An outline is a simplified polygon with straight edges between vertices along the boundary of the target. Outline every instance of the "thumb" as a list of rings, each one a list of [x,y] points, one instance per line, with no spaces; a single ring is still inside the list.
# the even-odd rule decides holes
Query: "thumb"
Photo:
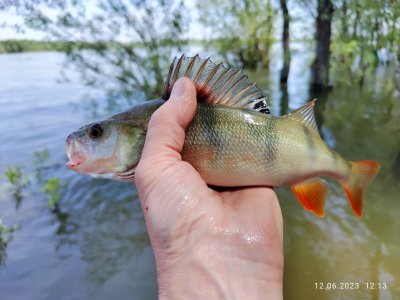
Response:
[[[197,107],[196,90],[194,85],[190,79],[183,77],[178,80],[174,85],[171,94],[170,99],[154,112],[149,122],[145,143],[140,162],[136,170],[136,184],[141,187],[150,185],[157,180],[159,176],[168,166],[181,160],[181,153],[185,138],[185,130],[193,118]]]

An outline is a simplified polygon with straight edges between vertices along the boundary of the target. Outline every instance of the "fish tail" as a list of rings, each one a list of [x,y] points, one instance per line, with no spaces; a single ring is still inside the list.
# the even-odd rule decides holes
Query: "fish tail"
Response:
[[[364,161],[349,162],[351,166],[351,174],[347,180],[340,182],[343,188],[347,195],[353,211],[357,217],[361,217],[362,211],[363,193],[366,188],[373,180],[379,170],[380,166],[377,162],[369,160],[362,160]]]

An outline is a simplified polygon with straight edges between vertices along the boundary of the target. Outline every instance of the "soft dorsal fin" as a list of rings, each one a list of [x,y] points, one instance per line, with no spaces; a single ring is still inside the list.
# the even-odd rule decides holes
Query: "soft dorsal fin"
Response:
[[[299,122],[303,124],[309,128],[314,130],[318,133],[318,128],[315,119],[313,107],[314,107],[316,100],[317,99],[314,99],[309,102],[296,110],[287,115],[283,116]]]
[[[213,63],[210,58],[202,59],[197,55],[193,57],[187,57],[183,55],[178,59],[175,57],[170,67],[164,87],[162,99],[166,100],[169,99],[173,85],[179,78],[185,76],[189,78],[194,82],[197,92],[197,100],[212,105],[216,104],[234,107],[245,108],[269,114],[269,109],[261,90],[257,88],[255,84],[248,81],[248,76],[244,75],[240,70],[235,70],[225,67],[222,63],[218,64]]]

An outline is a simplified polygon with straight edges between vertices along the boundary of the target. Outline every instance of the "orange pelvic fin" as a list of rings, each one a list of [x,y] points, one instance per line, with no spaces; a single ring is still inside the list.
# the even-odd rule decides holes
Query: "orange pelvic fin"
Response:
[[[361,217],[362,211],[363,199],[363,192],[368,185],[372,182],[379,170],[380,166],[377,162],[365,160],[363,161],[349,162],[352,166],[352,173],[347,181],[342,181],[341,184],[349,199],[353,211],[357,217]]]
[[[325,215],[324,208],[325,199],[327,194],[327,184],[323,179],[319,178],[312,178],[305,181],[299,183],[295,185],[291,186],[292,191],[301,203],[305,210],[311,211],[319,217],[323,217]]]

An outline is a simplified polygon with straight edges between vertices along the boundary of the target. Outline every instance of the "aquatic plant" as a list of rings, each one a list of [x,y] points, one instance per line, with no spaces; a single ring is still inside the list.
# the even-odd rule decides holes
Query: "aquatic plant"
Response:
[[[5,226],[1,218],[0,219],[0,243],[1,245],[5,245],[11,241],[13,237],[13,234],[16,230],[18,226],[16,225],[15,225],[8,227]]]
[[[41,151],[35,151],[34,153],[34,157],[33,164],[35,168],[35,177],[38,181],[42,181],[42,172],[44,165],[49,158],[50,157],[49,152],[47,148],[46,148]]]
[[[17,202],[17,209],[19,205],[19,204],[23,197],[22,196],[22,190],[29,184],[29,180],[28,177],[23,174],[21,166],[17,165],[16,166],[12,166],[8,167],[7,168],[4,174],[5,177],[11,185],[11,190],[15,199]]]
[[[21,185],[22,179],[22,174],[21,167],[19,166],[16,166],[12,167],[8,167],[5,172],[5,176],[8,181],[14,186],[16,186]]]
[[[41,151],[35,151],[34,154],[34,165],[39,167],[44,165],[44,164],[48,159],[50,155],[49,156],[49,152],[47,148],[46,148]]]
[[[11,227],[6,227],[3,223],[1,217],[0,220],[0,266],[4,264],[6,257],[6,250],[8,243],[12,240],[13,236],[13,234],[16,230],[18,226],[17,225],[9,226]]]
[[[48,197],[48,206],[52,211],[58,210],[58,206],[61,193],[61,190],[67,185],[62,185],[59,178],[49,178],[51,179],[47,179],[44,183],[43,191]]]

